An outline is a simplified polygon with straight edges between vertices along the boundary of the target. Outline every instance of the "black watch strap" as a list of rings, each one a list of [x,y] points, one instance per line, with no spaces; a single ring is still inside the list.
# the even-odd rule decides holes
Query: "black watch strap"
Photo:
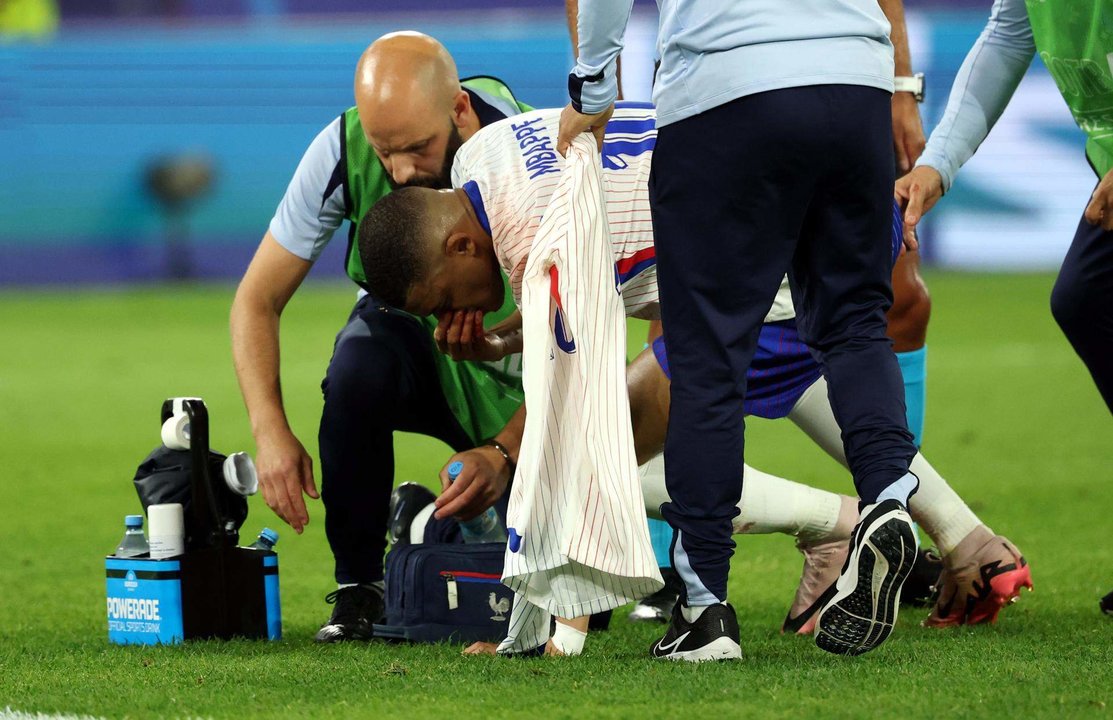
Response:
[[[500,442],[496,439],[492,438],[482,443],[486,446],[494,447],[504,458],[509,468],[511,477],[514,475],[516,468],[516,463],[512,458],[507,448]]]

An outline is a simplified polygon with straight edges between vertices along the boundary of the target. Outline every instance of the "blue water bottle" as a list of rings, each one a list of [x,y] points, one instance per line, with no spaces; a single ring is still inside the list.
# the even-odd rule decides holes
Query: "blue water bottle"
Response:
[[[265,527],[260,533],[256,541],[250,547],[254,549],[273,551],[276,544],[278,542],[279,536],[277,532],[269,528]]]
[[[461,532],[465,543],[473,543],[506,542],[507,536],[500,522],[496,510],[492,507],[473,519],[460,522]],[[457,461],[450,464],[447,469],[450,482],[454,482],[463,470],[463,462]]]
[[[260,533],[257,539],[249,548],[264,551],[268,553],[262,557],[265,605],[268,639],[273,640],[281,639],[282,633],[281,607],[278,568],[278,558],[274,548],[279,538],[278,533],[270,528],[265,527]]]

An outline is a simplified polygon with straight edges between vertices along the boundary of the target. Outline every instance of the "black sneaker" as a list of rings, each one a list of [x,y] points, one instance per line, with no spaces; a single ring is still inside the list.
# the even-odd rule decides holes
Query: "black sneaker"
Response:
[[[893,628],[897,618],[901,589],[917,558],[918,542],[912,521],[905,508],[899,501],[891,499],[864,507],[861,518],[852,535],[849,555],[841,575],[835,585],[836,591],[820,612],[816,632],[816,645],[834,654],[860,655],[873,649],[886,640]]]
[[[654,593],[639,600],[629,614],[628,619],[632,622],[651,622],[664,624],[669,621],[673,608],[677,603],[684,586],[679,574],[672,567],[662,567],[660,571],[665,584],[662,588]]]
[[[416,515],[422,510],[435,501],[436,495],[423,485],[411,482],[406,482],[395,488],[390,497],[389,516],[389,538],[392,547],[400,547],[410,543],[410,527]]]
[[[943,568],[943,561],[940,555],[932,548],[919,550],[911,572],[908,577],[901,591],[901,604],[917,607],[929,607],[933,605],[938,594],[937,587]]]
[[[717,660],[740,659],[742,655],[739,643],[739,631],[735,612],[731,604],[715,604],[707,607],[695,622],[689,623],[683,617],[680,603],[676,603],[672,611],[670,624],[664,636],[651,647],[651,654],[654,658],[698,662]]]
[[[373,633],[373,623],[381,621],[384,610],[382,591],[372,587],[357,585],[336,590],[326,596],[326,602],[335,606],[330,619],[315,635],[315,642],[328,643],[352,640],[371,640]]]
[[[1100,602],[1099,605],[1103,613],[1113,616],[1113,592],[1111,592],[1103,597]]]

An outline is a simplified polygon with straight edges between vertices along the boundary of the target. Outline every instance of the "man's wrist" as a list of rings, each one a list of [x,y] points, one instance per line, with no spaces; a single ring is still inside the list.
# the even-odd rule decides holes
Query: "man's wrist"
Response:
[[[924,73],[916,73],[911,75],[897,75],[894,79],[894,95],[897,93],[909,93],[918,102],[923,102],[925,94],[925,78]]]
[[[491,438],[483,443],[484,446],[493,448],[500,454],[504,461],[511,477],[513,477],[516,467],[516,463],[511,455],[509,450],[505,445],[495,438]]]
[[[613,59],[601,68],[594,69],[579,63],[568,76],[568,88],[571,106],[578,112],[585,115],[592,115],[606,110],[617,98],[618,91],[616,63]]]

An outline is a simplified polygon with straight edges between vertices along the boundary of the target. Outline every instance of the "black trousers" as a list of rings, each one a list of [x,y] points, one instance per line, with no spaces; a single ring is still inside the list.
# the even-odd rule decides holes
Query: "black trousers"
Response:
[[[886,312],[891,304],[891,233],[894,168],[889,93],[867,87],[832,85],[784,89],[747,96],[659,129],[650,183],[663,326],[672,373],[671,411],[665,447],[667,485],[671,499],[662,512],[674,529],[673,562],[686,584],[690,603],[702,604],[725,599],[727,574],[733,549],[731,523],[740,496],[744,438],[743,401],[759,330],[785,272],[789,274],[800,334],[821,363],[855,483],[863,502],[873,502],[884,489],[905,475],[916,450],[907,427],[901,373],[886,333]]]
[[[1053,315],[1070,342],[1089,370],[1107,406],[1113,413],[1113,233],[1091,224],[1083,217],[1080,221],[1073,241],[1064,260],[1051,295],[1051,307]]]
[[[335,577],[338,583],[366,583],[382,579],[390,497],[395,481],[393,431],[406,431],[436,437],[458,451],[474,446],[447,405],[433,361],[434,345],[426,330],[418,322],[365,296],[355,306],[346,325],[336,337],[333,355],[322,385],[324,404],[319,433],[322,490],[326,534],[335,559]],[[429,542],[459,542],[457,522],[431,520],[425,536]],[[403,478],[419,482],[425,478]]]

